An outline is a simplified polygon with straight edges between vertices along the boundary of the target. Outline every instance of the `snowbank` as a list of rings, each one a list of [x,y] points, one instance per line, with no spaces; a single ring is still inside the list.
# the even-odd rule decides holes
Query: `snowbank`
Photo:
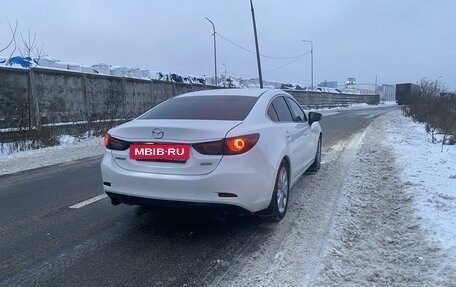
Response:
[[[419,138],[419,131],[412,128],[410,120],[403,117],[398,110],[378,118],[366,129],[361,145],[346,176],[340,202],[328,243],[315,280],[311,285],[320,286],[449,286],[456,281],[454,261],[456,253],[454,249],[443,249],[441,245],[433,239],[435,232],[428,230],[423,222],[440,215],[434,210],[428,210],[429,214],[416,213],[416,207],[428,201],[415,192],[410,192],[408,183],[404,176],[408,166],[413,170],[422,164],[416,158],[423,151],[415,141],[407,141],[408,138]],[[431,187],[443,179],[430,176],[419,181],[424,185],[426,181]],[[433,223],[442,226],[449,234],[453,233],[445,218]],[[429,166],[429,173],[434,173],[435,166]],[[446,240],[446,235],[438,238]],[[431,191],[426,188],[423,193]]]
[[[346,142],[342,140],[325,151],[323,155],[322,169],[314,175],[306,176],[293,188],[287,217],[280,224],[273,226],[264,225],[261,229],[267,236],[258,235],[252,239],[254,246],[259,245],[252,251],[246,251],[236,259],[238,267],[233,267],[217,279],[229,286],[446,286],[456,286],[456,252],[452,245],[454,238],[454,193],[451,189],[455,171],[453,147],[444,156],[433,153],[440,153],[438,145],[424,149],[428,144],[425,136],[421,137],[422,127],[403,117],[398,110],[376,118],[363,133]],[[431,149],[430,158],[423,157],[423,162],[428,176],[419,178],[413,177],[424,189],[412,191],[410,182],[406,181],[408,170],[415,171],[423,164],[415,158],[426,152]],[[443,166],[444,172],[437,171],[435,164],[447,164],[452,157],[453,163]],[[431,192],[438,186],[448,192]],[[422,207],[428,203],[429,196],[434,204],[430,207]]]
[[[69,162],[85,158],[102,155],[105,149],[102,143],[102,139],[99,137],[93,137],[80,141],[71,136],[61,136],[59,139],[60,145],[46,148],[21,152],[5,156],[0,156],[0,175],[11,174],[18,172],[46,166]]]
[[[388,101],[390,102],[384,102],[377,105],[370,105],[366,103],[363,103],[351,104],[347,106],[343,107],[326,108],[316,109],[312,109],[308,111],[318,112],[326,116],[338,113],[338,112],[350,110],[355,110],[366,109],[377,108],[385,106],[393,106],[398,105],[394,102]]]
[[[444,146],[431,143],[430,137],[425,131],[424,125],[415,123],[409,118],[404,118],[399,110],[391,115],[391,120],[385,123],[388,131],[388,136],[396,156],[396,161],[402,170],[402,178],[409,193],[414,196],[414,201],[416,209],[430,235],[431,239],[436,241],[452,255],[456,264],[456,146]]]

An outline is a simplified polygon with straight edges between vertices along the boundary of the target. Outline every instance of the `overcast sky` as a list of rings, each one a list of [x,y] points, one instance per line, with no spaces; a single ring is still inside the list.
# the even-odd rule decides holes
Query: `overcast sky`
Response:
[[[456,0],[322,0],[318,1],[290,0],[254,0],[261,54],[276,57],[288,57],[302,54],[310,50],[310,45],[300,40],[312,40],[314,48],[314,82],[336,80],[342,85],[348,77],[355,77],[358,83],[374,83],[377,74],[379,83],[415,82],[424,77],[443,80],[451,90],[456,90]],[[74,1],[40,1],[2,0],[0,7],[0,47],[4,46],[10,38],[6,18],[13,22],[18,21],[19,31],[26,32],[27,28],[37,35],[37,42],[45,44],[45,53],[63,61],[92,65],[102,63],[197,75],[213,75],[213,52],[212,27],[203,17],[208,17],[215,23],[217,32],[244,47],[255,50],[249,0],[115,1],[80,0]],[[219,74],[224,73],[224,63],[229,76],[256,77],[257,69],[255,55],[241,49],[219,37],[217,41],[218,64]],[[288,65],[291,60],[262,59],[264,79],[310,85],[310,54]]]

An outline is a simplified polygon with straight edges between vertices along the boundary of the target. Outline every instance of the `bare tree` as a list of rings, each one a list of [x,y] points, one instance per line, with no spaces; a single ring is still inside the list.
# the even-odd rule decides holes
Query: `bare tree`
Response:
[[[444,84],[438,80],[434,81],[426,79],[422,79],[419,83],[420,91],[416,97],[413,97],[407,105],[402,106],[402,109],[405,115],[412,117],[415,121],[426,124],[425,125],[426,132],[431,136],[432,143],[436,143],[440,141],[436,137],[437,134],[442,135],[443,139],[441,140],[443,149],[443,144],[456,144],[456,99],[450,96],[445,96],[446,89]]]
[[[28,57],[32,58],[32,56],[34,57],[33,61],[35,62],[35,66],[39,64],[40,59],[44,56],[44,43],[43,43],[39,46],[37,42],[37,36],[35,32],[32,37],[30,30],[31,29],[27,29],[27,34],[24,36],[21,32],[20,34],[23,45],[23,49],[19,49],[22,57]]]
[[[7,20],[8,24],[11,34],[11,39],[9,43],[8,43],[6,47],[0,49],[0,53],[10,48],[11,45],[14,44],[14,47],[8,59],[8,61],[10,60],[16,50],[17,46],[16,41],[17,25],[18,26],[17,20],[15,23],[14,29],[12,26],[8,18]]]
[[[19,49],[22,56],[23,57],[31,57],[32,53],[35,49],[37,45],[36,42],[36,32],[33,36],[33,39],[31,36],[30,29],[27,29],[27,36],[28,36],[25,40],[21,31],[20,35],[23,43],[23,48],[21,49]]]
[[[43,58],[44,54],[44,43],[42,43],[42,45],[40,47],[36,47],[34,56],[35,56],[34,62],[35,60],[35,66],[39,64],[41,58]]]
[[[424,79],[421,79],[419,83],[418,83],[420,87],[420,96],[427,98],[439,97],[441,93],[445,92],[446,90],[444,83],[443,83],[438,80],[431,80],[426,78],[422,78]]]

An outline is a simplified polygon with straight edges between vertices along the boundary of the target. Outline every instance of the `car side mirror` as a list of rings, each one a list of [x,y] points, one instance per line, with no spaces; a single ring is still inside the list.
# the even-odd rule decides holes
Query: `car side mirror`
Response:
[[[309,112],[309,125],[311,125],[315,122],[317,122],[321,120],[322,116],[322,114],[314,112]]]

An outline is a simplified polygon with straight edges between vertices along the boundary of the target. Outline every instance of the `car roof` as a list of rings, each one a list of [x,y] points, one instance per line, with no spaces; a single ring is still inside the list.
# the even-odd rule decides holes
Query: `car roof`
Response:
[[[192,92],[180,95],[177,97],[198,96],[246,96],[259,97],[265,93],[269,91],[273,91],[272,89],[268,89],[248,88],[235,88],[233,89],[215,89],[200,91]],[[282,90],[278,90],[276,91],[280,91]]]

